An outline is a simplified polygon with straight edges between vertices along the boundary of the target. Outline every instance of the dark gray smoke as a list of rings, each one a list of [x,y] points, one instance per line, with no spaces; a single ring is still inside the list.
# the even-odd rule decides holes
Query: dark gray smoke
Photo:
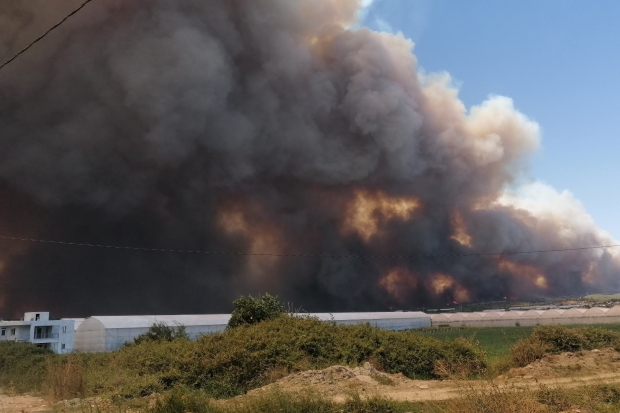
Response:
[[[466,111],[447,75],[419,76],[411,42],[401,37],[353,28],[360,4],[355,0],[225,0],[171,2],[164,0],[96,0],[0,73],[0,230],[1,234],[104,244],[250,253],[356,255],[465,254],[475,252],[552,249],[613,243],[571,196],[537,183],[515,186],[523,174],[525,157],[539,146],[539,127],[515,110],[510,99],[496,96]],[[232,256],[123,251],[0,241],[0,311],[9,315],[32,309],[49,309],[60,315],[216,312],[229,310],[231,301],[240,294],[270,292],[315,311],[409,308],[449,302],[615,289],[620,261],[611,251],[588,251],[494,257],[451,257],[373,258]],[[20,2],[0,0],[0,59],[5,60],[78,4],[67,1],[64,11],[46,1]]]

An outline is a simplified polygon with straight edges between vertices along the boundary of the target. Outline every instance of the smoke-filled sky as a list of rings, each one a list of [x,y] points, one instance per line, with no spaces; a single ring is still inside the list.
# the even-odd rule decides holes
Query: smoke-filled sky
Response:
[[[231,252],[251,255],[214,255],[118,250],[0,241],[0,313],[12,317],[25,310],[46,309],[57,315],[226,312],[239,294],[271,293],[311,311],[403,309],[509,297],[532,297],[618,289],[620,258],[616,251],[589,250],[559,253],[494,256],[469,254],[571,248],[614,243],[570,193],[530,179],[529,161],[541,144],[541,126],[519,110],[509,96],[493,95],[470,105],[464,104],[450,74],[421,71],[412,39],[361,27],[358,17],[370,18],[375,2],[362,11],[360,0],[226,0],[171,2],[164,0],[95,0],[65,25],[0,72],[0,228],[3,235],[113,245]],[[0,60],[4,60],[78,3],[66,1],[62,8],[50,1],[15,2],[0,0]],[[257,255],[263,253],[306,255],[298,258]],[[481,60],[479,71],[489,70]]]

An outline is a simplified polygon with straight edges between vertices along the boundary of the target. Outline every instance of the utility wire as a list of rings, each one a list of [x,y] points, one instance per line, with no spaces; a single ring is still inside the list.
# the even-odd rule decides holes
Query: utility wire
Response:
[[[0,239],[25,242],[96,248],[139,251],[190,254],[219,255],[236,256],[268,256],[279,257],[302,258],[306,257],[311,258],[419,258],[452,257],[491,256],[514,255],[574,251],[600,249],[604,249],[620,247],[620,244],[597,246],[555,249],[524,251],[451,254],[422,254],[400,255],[369,255],[347,254],[294,254],[260,253],[234,252],[218,251],[192,250],[137,247],[71,242],[15,237],[0,235]]]
[[[2,69],[28,50],[35,44],[41,40],[54,30],[64,23],[64,22],[77,13],[89,3],[93,0],[85,0],[80,6],[69,14],[56,24],[49,29],[44,33],[8,60],[1,65],[0,66],[0,71]]]

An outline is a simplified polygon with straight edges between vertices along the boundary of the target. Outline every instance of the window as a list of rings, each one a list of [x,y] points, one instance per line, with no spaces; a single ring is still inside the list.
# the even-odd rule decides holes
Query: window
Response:
[[[65,346],[64,342],[61,346],[61,349],[64,350],[65,350]]]
[[[6,334],[6,329],[4,328],[3,327],[0,331],[0,336],[5,336]]]
[[[16,329],[15,328],[11,328],[10,334],[13,336],[15,336],[16,332]]]
[[[64,326],[62,328],[62,333],[66,333],[67,332],[67,328],[68,327]]]
[[[35,321],[41,320],[40,319],[40,314],[37,313],[35,316]]]

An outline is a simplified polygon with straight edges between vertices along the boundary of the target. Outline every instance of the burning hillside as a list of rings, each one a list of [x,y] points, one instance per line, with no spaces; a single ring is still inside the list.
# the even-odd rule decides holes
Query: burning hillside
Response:
[[[619,258],[611,249],[498,256],[468,254],[569,248],[613,243],[572,196],[538,183],[520,185],[528,155],[539,147],[539,126],[517,111],[509,98],[497,96],[467,110],[447,75],[419,75],[411,40],[354,26],[359,5],[357,0],[224,0],[171,2],[163,0],[100,0],[93,2],[51,36],[0,72],[0,230],[1,234],[104,244],[230,252],[250,255],[202,255],[108,250],[0,241],[0,312],[12,314],[37,306],[63,313],[141,313],[226,311],[236,295],[269,291],[315,311],[403,308],[509,296],[550,295],[618,287]],[[18,49],[24,33],[40,33],[50,26],[45,15],[53,6],[44,1],[18,2],[4,0],[0,13],[0,57],[3,61]]]

